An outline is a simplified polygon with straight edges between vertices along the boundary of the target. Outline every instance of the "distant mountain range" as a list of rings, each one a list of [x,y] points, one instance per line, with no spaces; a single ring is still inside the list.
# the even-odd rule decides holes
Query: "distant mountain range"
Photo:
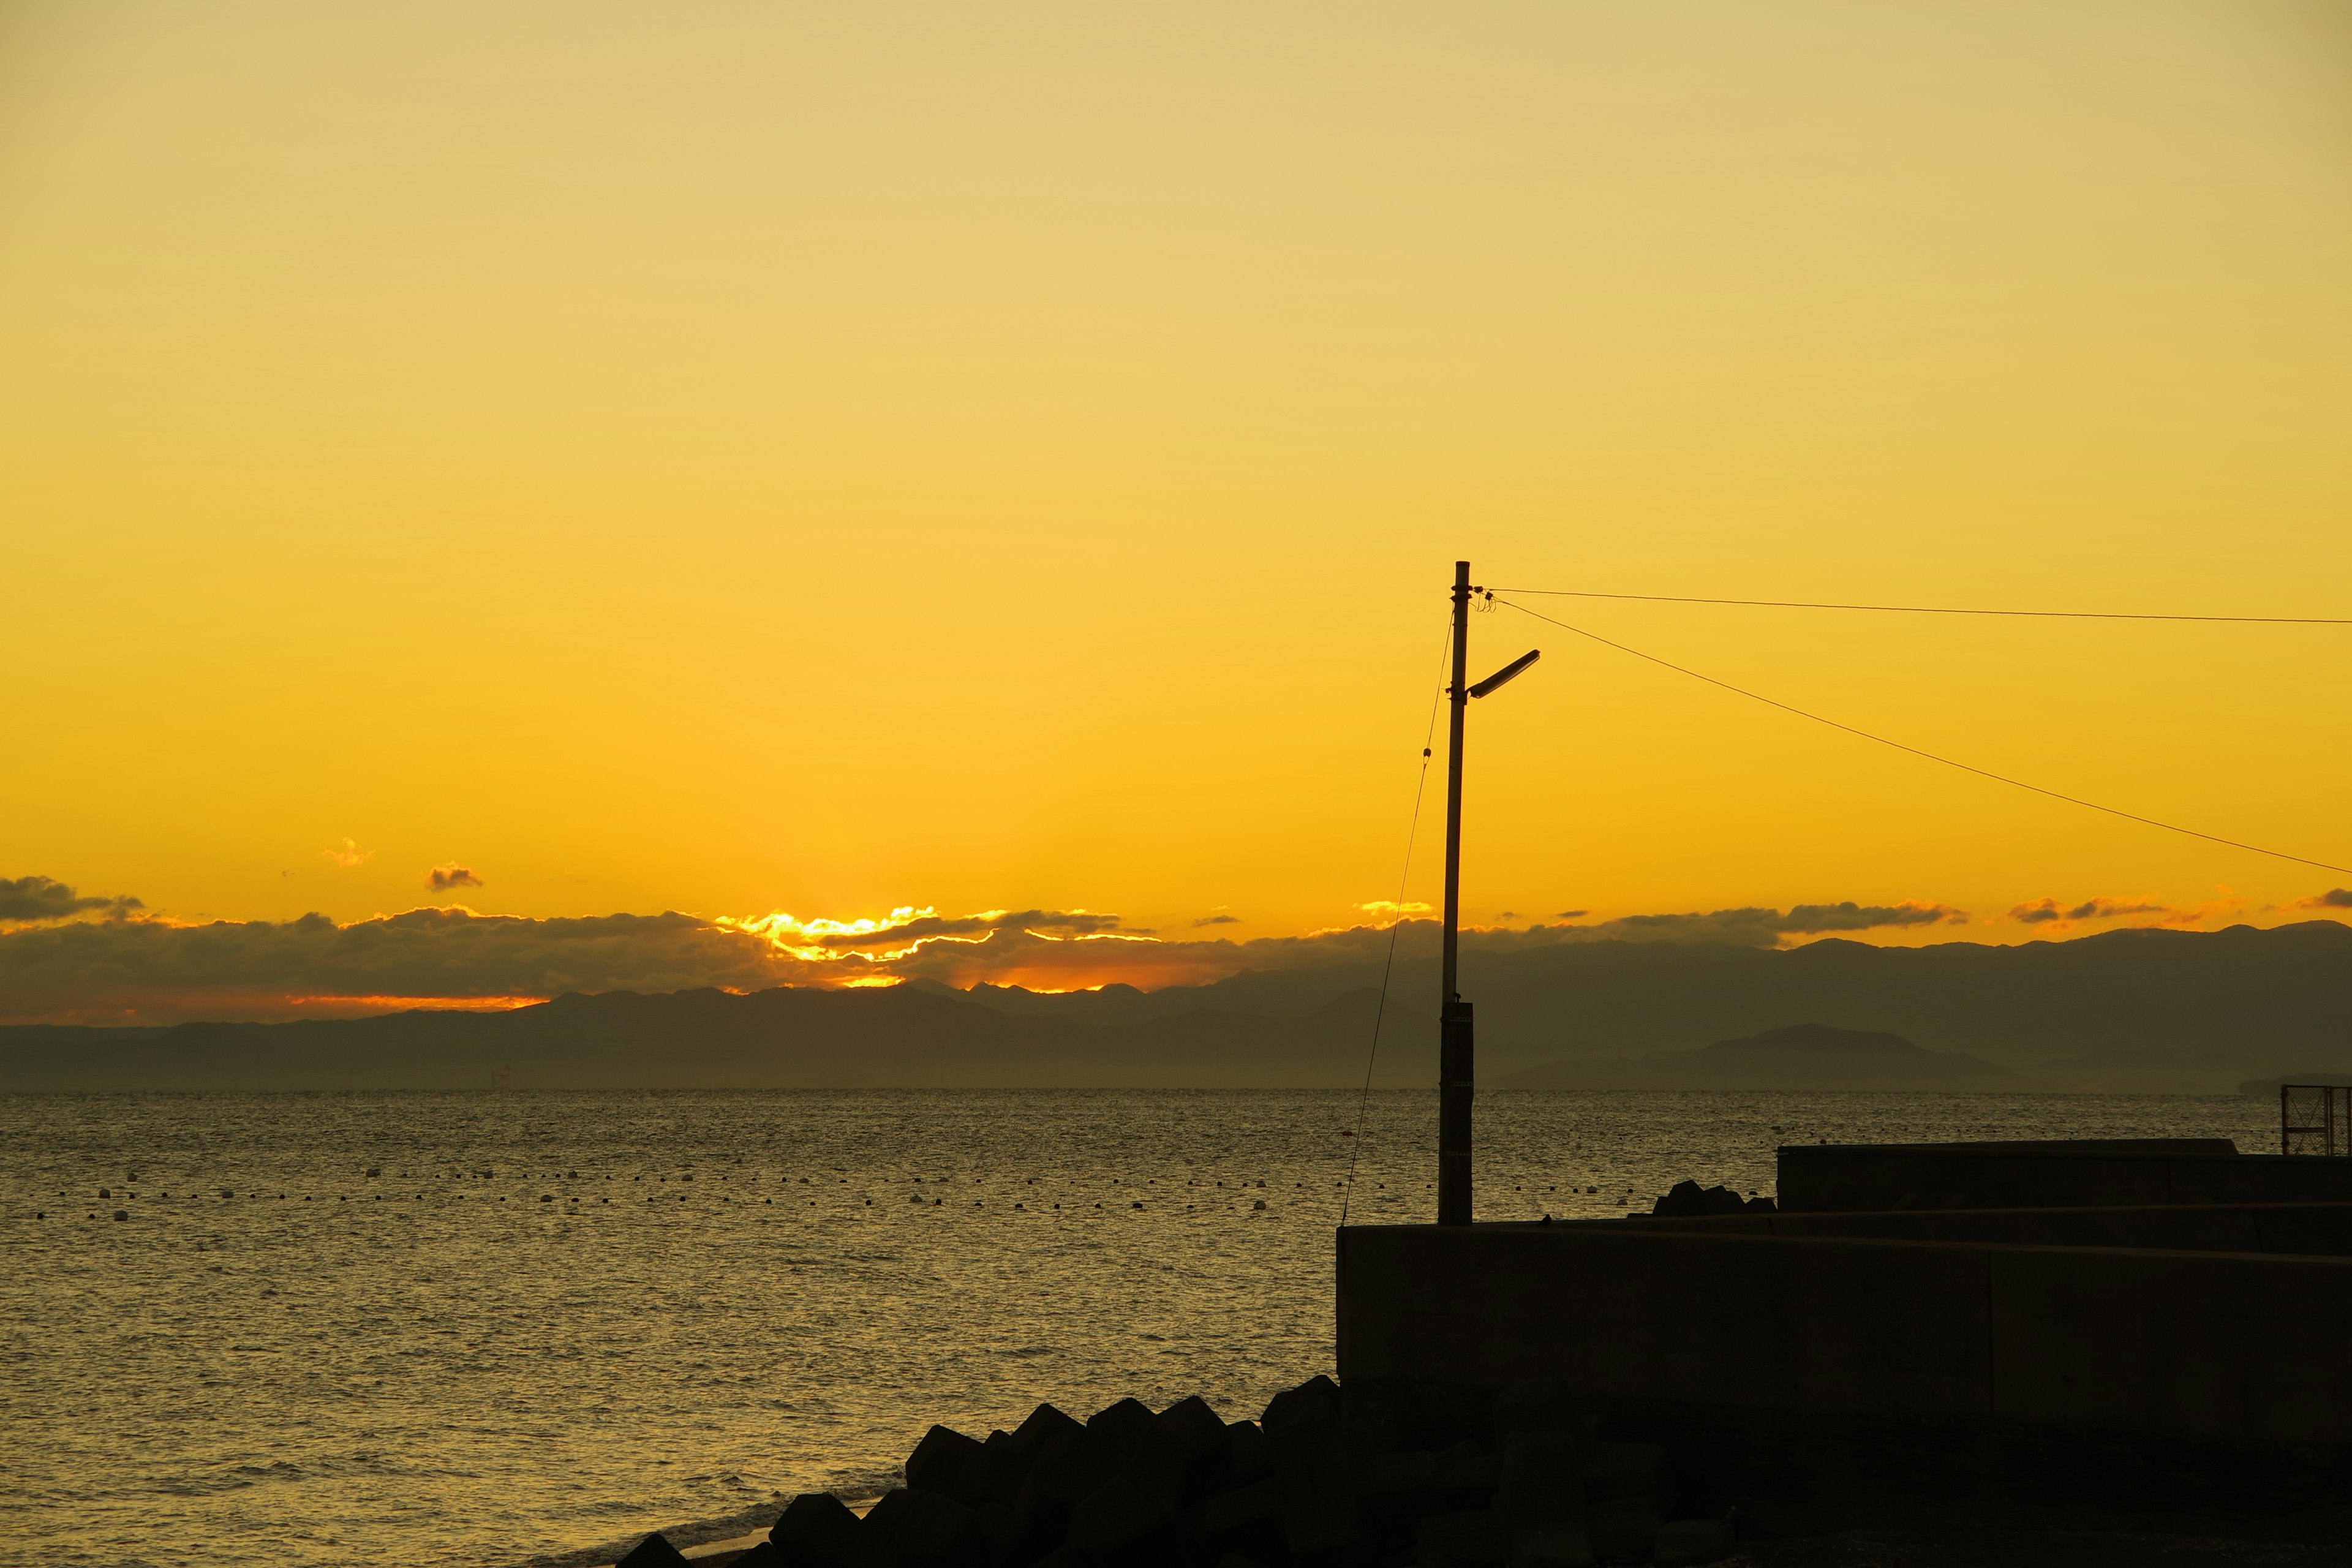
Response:
[[[1715,1043],[1697,1050],[1653,1054],[1645,1057],[1569,1058],[1506,1075],[1494,1087],[1511,1089],[1671,1089],[1863,1090],[2021,1090],[2040,1087],[2019,1073],[1964,1054],[1929,1052],[1892,1033],[1841,1029],[1807,1023]]]
[[[1496,1086],[1763,1087],[1767,1068],[1788,1084],[2218,1092],[2277,1075],[2352,1074],[2352,926],[2315,921],[2264,930],[2122,931],[2061,942],[1885,948],[1835,939],[1780,951],[1717,944],[1582,942],[1464,956],[1463,991],[1476,1005],[1482,1081]],[[168,1028],[0,1027],[0,1090],[484,1087],[505,1066],[519,1088],[973,1086],[1346,1087],[1362,1082],[1379,993],[1377,966],[1327,965],[1239,974],[1212,984],[1144,992],[1122,985],[1060,995],[985,984],[966,992],[923,981],[888,989],[575,994],[507,1013],[412,1012],[357,1020],[182,1025]],[[1375,1084],[1423,1087],[1434,1080],[1434,962],[1399,963],[1381,1025]]]

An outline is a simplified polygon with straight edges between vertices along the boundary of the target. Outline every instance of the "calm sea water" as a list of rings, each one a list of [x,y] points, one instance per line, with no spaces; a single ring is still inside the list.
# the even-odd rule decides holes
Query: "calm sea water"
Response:
[[[1360,1137],[1351,1092],[899,1092],[47,1096],[0,1100],[0,1527],[47,1563],[129,1568],[213,1563],[496,1568],[752,1509],[809,1488],[871,1495],[932,1420],[985,1433],[1047,1398],[1082,1415],[1128,1394],[1159,1404],[1200,1392],[1232,1418],[1331,1363],[1330,1237],[1345,1200],[1361,1220],[1428,1219],[1434,1097],[1374,1094]],[[1968,1137],[2223,1135],[2268,1149],[2273,1108],[2234,1098],[1527,1092],[1488,1096],[1480,1106],[1482,1217],[1619,1213],[1686,1175],[1769,1192],[1778,1142]]]

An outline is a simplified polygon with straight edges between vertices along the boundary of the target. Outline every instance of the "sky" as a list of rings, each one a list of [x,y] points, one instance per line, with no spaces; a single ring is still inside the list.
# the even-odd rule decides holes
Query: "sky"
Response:
[[[2172,3],[1077,6],[14,3],[0,9],[0,568],[8,584],[0,793],[0,974],[48,976],[6,1016],[107,1015],[121,999],[57,944],[142,942],[173,952],[136,1008],[181,984],[246,1009],[362,980],[281,965],[206,971],[190,933],[234,921],[275,951],[324,928],[486,931],[678,912],[693,942],[760,942],[759,962],[588,966],[608,981],[795,976],[806,931],[940,919],[1094,948],[991,975],[1190,975],[1258,943],[1378,923],[1437,897],[1433,788],[1403,871],[1456,558],[1501,589],[2252,616],[2352,616],[2352,13],[2326,3]],[[1534,619],[1514,604],[1815,714],[2071,795],[2334,866],[2351,866],[2350,628],[1874,615],[1510,595],[1471,624],[1477,674],[1536,646],[1543,662],[1472,713],[1465,912],[1496,929],[1741,913],[1769,942],[1825,935],[1799,908],[1895,911],[1843,933],[1871,941],[2025,941],[2137,923],[2312,919],[2352,876],[2106,817],[1824,728]],[[540,994],[572,971],[520,959],[450,993]]]

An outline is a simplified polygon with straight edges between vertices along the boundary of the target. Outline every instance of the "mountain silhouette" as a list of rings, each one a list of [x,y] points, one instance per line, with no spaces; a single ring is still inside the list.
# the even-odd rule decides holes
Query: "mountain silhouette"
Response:
[[[1602,1082],[1612,1073],[1691,1073],[1795,1071],[1798,1060],[1862,1062],[1912,1087],[2027,1084],[2071,1089],[2220,1093],[2282,1073],[2352,1075],[2352,926],[2326,921],[2209,932],[2131,929],[2063,942],[1884,948],[1834,938],[1784,951],[1721,944],[1589,941],[1463,956],[1462,991],[1475,1005],[1483,1083]],[[473,1088],[510,1062],[518,1087],[1347,1087],[1361,1082],[1381,974],[1378,964],[1337,963],[1240,973],[1205,985],[1056,994],[984,984],[965,992],[928,981],[879,989],[576,994],[505,1013],[418,1011],[356,1020],[121,1027],[0,1026],[0,1090],[140,1089]],[[1376,1084],[1421,1087],[1435,1080],[1435,963],[1399,962],[1382,1021]],[[1855,1045],[1764,1045],[1795,1020],[1849,1035],[1893,1037],[1927,1061]]]

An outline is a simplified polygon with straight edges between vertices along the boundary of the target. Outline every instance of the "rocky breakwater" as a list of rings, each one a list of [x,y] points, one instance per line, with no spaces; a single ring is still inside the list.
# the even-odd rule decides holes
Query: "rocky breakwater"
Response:
[[[934,1426],[906,1462],[906,1487],[887,1492],[862,1518],[828,1492],[796,1497],[762,1542],[738,1555],[700,1559],[697,1568],[1576,1568],[1604,1563],[1653,1563],[1666,1568],[1719,1561],[1735,1548],[1726,1518],[1680,1517],[1664,1448],[1599,1439],[1597,1423],[1549,1384],[1512,1387],[1482,1410],[1407,1417],[1401,1401],[1351,1398],[1320,1376],[1276,1396],[1258,1421],[1224,1422],[1197,1395],[1158,1411],[1128,1398],[1082,1422],[1043,1404],[1014,1432],[994,1431],[984,1440]],[[674,1568],[685,1559],[657,1534],[631,1552],[620,1568]]]

